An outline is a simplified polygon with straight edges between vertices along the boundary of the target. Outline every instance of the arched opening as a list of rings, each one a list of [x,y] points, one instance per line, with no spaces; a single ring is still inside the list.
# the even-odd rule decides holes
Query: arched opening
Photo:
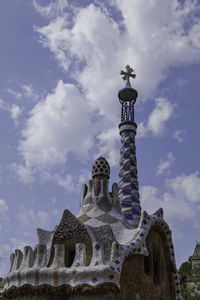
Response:
[[[66,243],[65,245],[65,267],[71,267],[74,261],[76,251],[75,250],[75,245],[73,244],[74,245],[70,245],[70,248]]]
[[[91,260],[92,254],[92,250],[91,245],[86,242],[83,238],[79,237],[73,237],[68,239],[64,241],[65,249],[65,267],[71,267],[74,261],[76,253],[76,244],[80,243],[85,245],[85,251],[86,249],[84,260],[85,265],[88,266]]]

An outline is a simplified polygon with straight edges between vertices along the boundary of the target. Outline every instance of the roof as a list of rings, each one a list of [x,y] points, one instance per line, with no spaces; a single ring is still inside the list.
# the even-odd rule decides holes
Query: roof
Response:
[[[158,210],[151,216],[147,212],[143,211],[141,215],[139,226],[133,229],[126,220],[121,212],[117,196],[118,188],[117,184],[113,184],[112,193],[108,192],[108,180],[102,180],[100,193],[97,197],[94,192],[93,180],[89,182],[89,187],[84,186],[87,191],[83,191],[83,197],[77,217],[67,210],[64,211],[60,224],[52,231],[46,231],[38,228],[38,243],[34,250],[30,246],[25,247],[23,254],[18,248],[11,256],[11,267],[10,271],[4,279],[4,284],[6,291],[15,286],[19,288],[25,284],[34,287],[47,285],[55,288],[66,284],[72,287],[77,287],[85,284],[94,287],[104,283],[105,284],[111,283],[120,289],[120,280],[123,263],[126,257],[132,255],[136,254],[148,256],[148,251],[146,245],[146,240],[148,233],[155,224],[164,231],[167,239],[171,262],[176,271],[173,242],[168,224],[164,221],[162,208]],[[73,237],[81,237],[82,241],[77,243],[75,257],[73,263],[70,267],[65,267],[65,244]],[[91,245],[92,251],[92,256],[89,264],[86,268],[86,259],[87,245]],[[178,276],[175,271],[174,275],[175,285],[179,290]],[[108,201],[111,205],[107,205]]]
[[[190,259],[200,259],[200,244],[197,243],[192,256],[191,255]]]

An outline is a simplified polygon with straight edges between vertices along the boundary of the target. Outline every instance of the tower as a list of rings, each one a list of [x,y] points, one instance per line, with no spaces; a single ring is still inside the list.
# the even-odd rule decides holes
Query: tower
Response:
[[[130,77],[134,78],[137,76],[133,74],[133,70],[128,64],[126,67],[126,72],[122,71],[121,72],[125,81],[125,88],[121,89],[118,93],[119,101],[121,105],[121,121],[119,125],[119,129],[121,137],[120,163],[119,180],[119,197],[121,204],[123,213],[125,217],[129,222],[129,223],[135,227],[137,227],[139,223],[141,214],[141,209],[140,205],[138,185],[137,164],[136,157],[135,138],[137,127],[134,118],[134,106],[138,94],[136,90],[131,87],[130,81]]]

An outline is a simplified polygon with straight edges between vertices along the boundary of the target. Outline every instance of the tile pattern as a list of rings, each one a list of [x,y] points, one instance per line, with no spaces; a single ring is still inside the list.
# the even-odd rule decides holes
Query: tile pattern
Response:
[[[103,226],[108,224],[112,224],[122,220],[123,218],[120,203],[118,199],[118,186],[115,182],[112,186],[112,192],[110,193],[108,188],[109,180],[104,178],[101,182],[100,190],[98,195],[95,194],[95,185],[94,180],[90,180],[88,186],[84,184],[83,197],[81,201],[80,209],[77,215],[78,219],[88,226],[93,227],[98,227]]]
[[[136,155],[135,140],[136,130],[137,126],[135,122],[130,122],[132,121],[126,122],[126,121],[119,124],[120,133],[121,137],[120,163],[119,180],[119,197],[121,204],[123,213],[126,218],[130,223],[136,227],[138,226],[140,220],[141,210],[139,196],[138,181],[137,168]]]
[[[6,289],[14,285],[19,287],[26,283],[36,286],[45,284],[56,287],[67,283],[72,286],[77,286],[86,283],[93,286],[108,282],[114,282],[120,289],[120,277],[123,263],[126,257],[131,254],[135,254],[148,255],[148,253],[145,242],[148,233],[152,226],[156,225],[162,228],[166,235],[170,252],[170,259],[176,271],[173,244],[171,236],[171,232],[167,223],[163,220],[162,209],[160,209],[152,215],[148,215],[145,211],[142,213],[140,223],[137,229],[134,230],[129,238],[129,242],[122,244],[118,243],[116,240],[112,242],[109,259],[105,262],[104,258],[105,256],[103,241],[99,242],[93,242],[93,254],[89,266],[85,267],[85,245],[80,243],[76,245],[76,252],[73,264],[70,268],[65,267],[64,262],[65,253],[63,244],[54,244],[54,258],[51,265],[48,268],[45,263],[46,249],[45,245],[37,245],[35,258],[33,266],[25,260],[28,255],[30,256],[33,251],[29,246],[29,248],[25,247],[24,253],[17,249],[11,257],[11,270],[5,278],[4,283]],[[180,287],[178,274],[174,270],[174,284],[176,288],[176,300],[183,300],[180,293]],[[123,230],[123,234],[125,234],[124,228],[120,227],[124,224],[121,224],[117,230]],[[102,236],[106,237],[106,230]],[[109,239],[109,231],[107,231],[108,237]],[[126,230],[131,230],[127,228]]]
[[[52,245],[60,243],[67,239],[69,239],[71,237],[81,237],[88,243],[92,243],[91,237],[83,223],[80,222],[69,210],[65,210],[64,212],[60,223],[56,229],[53,237],[52,244]]]

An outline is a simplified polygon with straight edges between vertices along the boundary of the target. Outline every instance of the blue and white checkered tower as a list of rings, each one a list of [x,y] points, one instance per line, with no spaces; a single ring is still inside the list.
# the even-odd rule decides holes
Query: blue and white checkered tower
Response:
[[[137,164],[136,158],[135,139],[137,125],[134,120],[134,105],[136,101],[137,95],[137,91],[131,87],[129,77],[135,78],[136,74],[132,74],[133,70],[128,64],[126,67],[126,72],[122,71],[121,72],[122,77],[125,81],[125,88],[121,89],[118,94],[119,101],[121,105],[121,122],[119,125],[119,129],[121,137],[120,163],[119,182],[119,197],[121,204],[123,213],[125,217],[132,226],[137,227],[139,223],[141,214],[141,210],[138,185]]]

